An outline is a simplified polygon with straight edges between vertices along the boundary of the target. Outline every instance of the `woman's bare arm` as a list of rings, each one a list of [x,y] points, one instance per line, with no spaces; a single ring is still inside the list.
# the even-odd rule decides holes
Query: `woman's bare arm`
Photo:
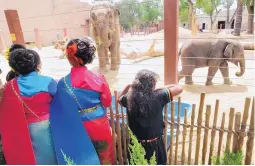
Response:
[[[166,88],[169,89],[170,93],[171,93],[172,97],[176,96],[182,93],[183,91],[183,90],[182,86],[178,85],[173,85],[175,86],[172,85]]]
[[[131,84],[128,84],[124,89],[119,96],[120,97],[126,94],[130,88],[131,86]]]

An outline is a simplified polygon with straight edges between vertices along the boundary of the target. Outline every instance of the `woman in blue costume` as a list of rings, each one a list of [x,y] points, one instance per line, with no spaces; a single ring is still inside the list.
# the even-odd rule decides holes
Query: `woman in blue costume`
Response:
[[[58,162],[60,164],[66,164],[66,158],[69,157],[73,162],[73,164],[91,165],[102,164],[114,164],[114,159],[113,144],[110,125],[108,119],[106,109],[111,103],[111,94],[107,83],[103,75],[97,74],[89,71],[85,65],[91,63],[95,56],[96,49],[93,44],[93,41],[87,37],[80,40],[76,39],[70,41],[67,46],[67,57],[72,67],[70,74],[61,79],[58,84],[57,93],[51,106],[50,115],[50,120]]]
[[[8,82],[5,87],[2,100],[0,106],[0,130],[2,138],[3,148],[4,153],[7,164],[16,165],[48,165],[57,164],[55,154],[49,123],[49,107],[55,93],[57,84],[52,78],[43,76],[38,73],[40,69],[41,63],[38,53],[32,50],[24,49],[19,49],[12,51],[9,58],[9,66],[19,75]]]

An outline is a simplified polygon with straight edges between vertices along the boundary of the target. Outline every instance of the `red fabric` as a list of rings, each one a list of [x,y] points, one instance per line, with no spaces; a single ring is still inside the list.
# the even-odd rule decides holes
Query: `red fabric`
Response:
[[[13,91],[11,86],[11,82],[8,82],[5,87],[3,96],[2,101],[0,104],[0,129],[2,140],[4,154],[8,165],[35,165],[36,163],[33,148],[31,142],[30,135],[28,127],[28,123],[30,123],[48,119],[49,117],[49,105],[52,99],[49,93],[39,93],[31,97],[22,97],[23,101],[27,104],[29,108],[33,110],[40,118],[40,120],[36,117],[28,110],[22,104]],[[16,78],[12,80],[14,88],[19,95],[20,93]],[[26,116],[24,112],[28,113]]]
[[[71,82],[73,87],[76,88],[80,88],[95,91],[100,93],[100,100],[104,107],[109,107],[111,103],[112,96],[110,91],[109,86],[104,76],[104,75],[94,73],[86,69],[88,68],[84,66],[82,67],[73,67],[71,70]]]
[[[11,82],[8,82],[4,90],[3,98],[0,104],[0,129],[4,154],[6,161],[8,165],[35,165],[36,162],[32,146],[30,139],[30,135],[25,115],[23,111],[23,106],[14,93],[11,87]],[[17,83],[15,78],[14,85],[15,89],[18,89]]]
[[[106,141],[107,143],[107,148],[99,153],[99,158],[102,165],[113,165],[114,163],[114,155],[113,142],[110,125],[107,116],[101,118],[95,119],[97,120],[83,122],[85,128],[88,134],[92,141]]]
[[[67,50],[66,48],[67,57],[71,65],[74,65],[72,66],[77,67],[81,65],[82,64],[84,64],[82,60],[82,59],[79,58],[75,56],[75,52],[76,53],[78,48],[77,47],[77,43],[73,43],[72,45],[68,46]]]
[[[41,92],[31,97],[22,97],[23,101],[28,105],[28,107],[36,113],[36,115],[40,117],[40,119],[39,119],[34,115],[25,107],[24,106],[24,111],[29,114],[26,115],[26,116],[28,124],[29,123],[38,122],[42,120],[46,120],[49,119],[49,110],[50,104],[52,100],[52,96],[49,93],[45,92]]]

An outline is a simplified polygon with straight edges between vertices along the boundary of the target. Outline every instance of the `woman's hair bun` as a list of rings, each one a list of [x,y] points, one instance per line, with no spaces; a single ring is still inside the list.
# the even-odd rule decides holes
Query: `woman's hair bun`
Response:
[[[36,70],[37,69],[37,65],[35,55],[34,57],[33,52],[32,50],[24,49],[17,49],[12,52],[11,53],[9,61],[9,65],[17,72],[23,75],[27,74]]]
[[[74,55],[82,60],[84,64],[88,64],[94,61],[96,49],[93,43],[93,40],[87,39],[88,38],[84,38],[82,39],[74,39],[70,41],[67,45],[67,48],[75,43],[77,44],[77,49],[75,53],[74,54]]]
[[[17,49],[26,49],[25,46],[24,46],[20,44],[15,44],[11,45],[11,46],[9,50],[11,52]]]

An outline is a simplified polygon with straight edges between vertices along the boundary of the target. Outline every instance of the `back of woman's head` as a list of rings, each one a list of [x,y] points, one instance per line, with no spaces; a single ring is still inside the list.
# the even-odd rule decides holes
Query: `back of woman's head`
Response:
[[[26,49],[25,46],[24,46],[20,44],[15,44],[11,45],[11,46],[9,50],[11,52],[12,52],[17,49]]]
[[[11,53],[9,60],[9,64],[15,71],[16,72],[23,75],[29,74],[31,72],[36,71],[38,66],[40,63],[40,58],[39,54],[35,51],[27,49],[17,49],[12,52]]]
[[[131,86],[130,92],[128,94],[128,105],[129,111],[137,111],[136,113],[140,114],[142,116],[147,117],[148,115],[148,106],[151,101],[154,97],[154,93],[153,92],[156,85],[157,81],[159,77],[157,74],[151,71],[147,70],[142,70],[138,72]]]
[[[96,49],[93,43],[93,40],[87,37],[86,37],[82,39],[74,39],[70,41],[67,45],[67,55],[68,59],[72,66],[76,67],[78,66],[82,66],[93,62],[95,55]]]

